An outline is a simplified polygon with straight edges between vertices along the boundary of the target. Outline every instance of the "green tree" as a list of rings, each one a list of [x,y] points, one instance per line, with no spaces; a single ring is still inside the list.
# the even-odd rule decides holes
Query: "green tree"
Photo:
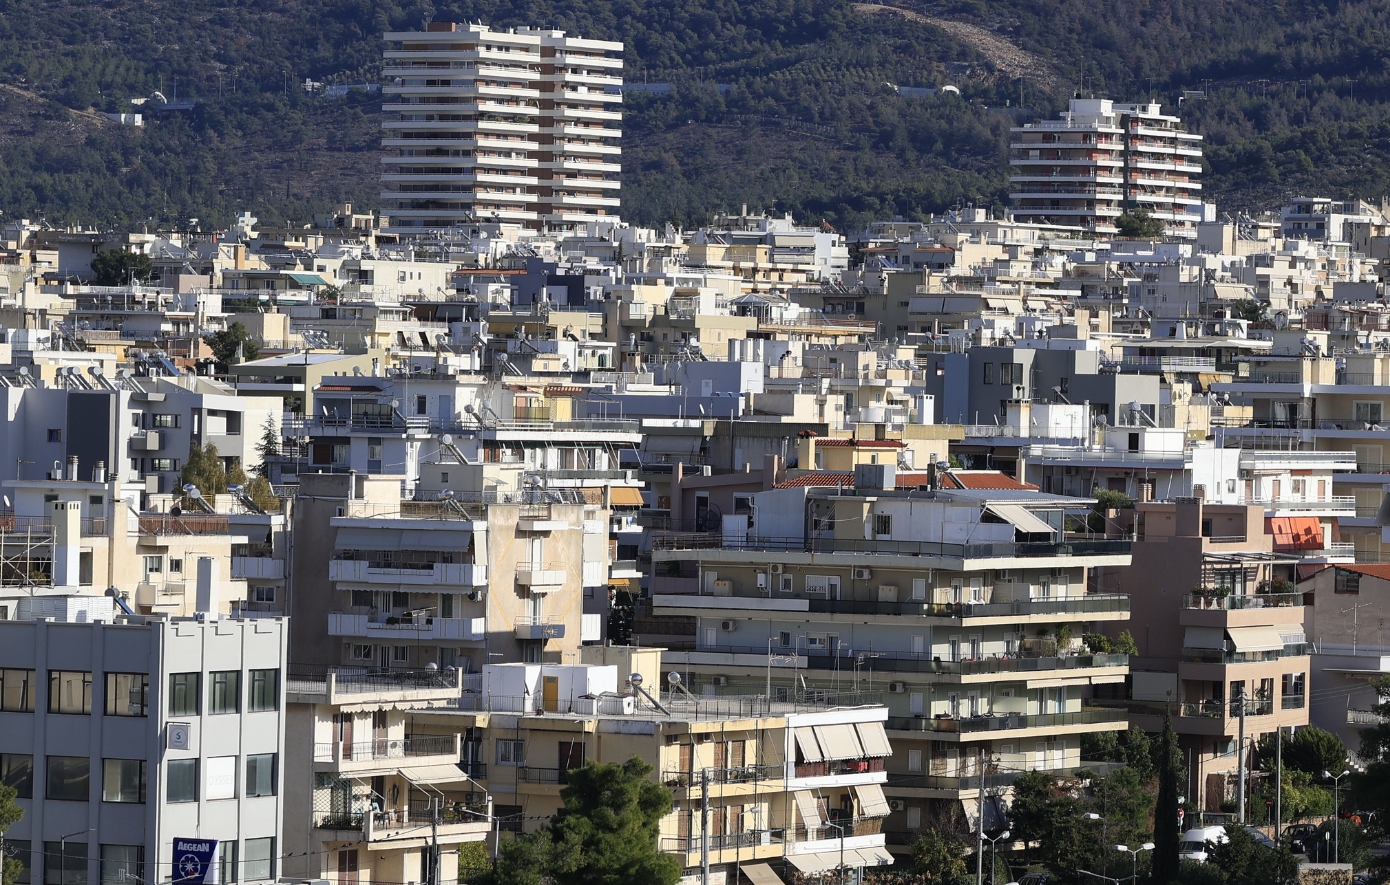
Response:
[[[196,486],[204,498],[210,498],[214,495],[226,493],[229,482],[228,473],[215,445],[210,443],[202,447],[195,441],[190,444],[190,448],[181,473],[181,484]],[[240,471],[240,467],[235,467],[235,471]]]
[[[1134,501],[1122,492],[1107,489],[1097,488],[1092,491],[1095,501],[1087,518],[1087,528],[1093,532],[1101,532],[1105,530],[1105,515],[1109,510],[1132,509],[1134,505]]]
[[[1253,324],[1261,322],[1265,319],[1268,308],[1267,304],[1254,299],[1247,299],[1237,302],[1234,306],[1234,310],[1238,318],[1245,320]]]
[[[1060,784],[1054,774],[1042,771],[1022,773],[1015,781],[1010,823],[1014,839],[1040,843],[1040,859],[1055,871],[1075,869],[1077,855],[1086,853],[1093,838],[1084,828],[1082,803]]]
[[[953,833],[929,830],[918,837],[912,846],[912,857],[911,870],[920,881],[937,885],[950,885],[967,878],[966,854],[969,847],[964,839]]]
[[[1315,777],[1308,772],[1285,767],[1282,772],[1282,794],[1280,798],[1280,808],[1284,823],[1320,818],[1332,813],[1333,795],[1331,791],[1315,783]],[[1265,810],[1265,819],[1272,820],[1274,808],[1264,804],[1266,800],[1271,802],[1276,798],[1272,778],[1262,779],[1262,787],[1254,807],[1258,811],[1262,806]]]
[[[260,463],[255,469],[255,473],[264,478],[267,474],[266,461],[279,457],[281,448],[281,436],[280,429],[274,416],[268,416],[262,426],[261,438],[256,445],[256,450],[260,458]]]
[[[1311,725],[1297,731],[1292,737],[1283,737],[1282,764],[1285,769],[1308,773],[1316,779],[1325,771],[1339,773],[1347,769],[1348,753],[1345,746],[1337,735]],[[1274,770],[1276,755],[1276,736],[1272,733],[1259,740],[1253,755],[1258,765],[1267,770]]]
[[[1137,209],[1119,216],[1116,221],[1116,226],[1121,237],[1137,239],[1156,239],[1162,237],[1164,232],[1164,223],[1159,219],[1152,217],[1148,211],[1143,209]]]
[[[1390,820],[1390,677],[1380,677],[1372,682],[1378,693],[1378,702],[1372,710],[1379,715],[1378,724],[1360,731],[1360,747],[1359,757],[1367,762],[1363,771],[1353,772],[1349,780],[1349,790],[1344,790],[1344,799],[1349,798],[1360,810],[1376,812],[1378,819],[1382,821]]]
[[[1272,885],[1276,883],[1293,883],[1298,881],[1298,862],[1287,848],[1270,849],[1258,843],[1242,826],[1227,826],[1227,842],[1212,845],[1208,853],[1208,862],[1223,873],[1226,885]]]
[[[249,499],[263,510],[267,512],[278,511],[281,506],[280,498],[275,493],[273,487],[267,478],[263,476],[255,476],[245,486],[244,492]]]
[[[212,350],[220,371],[226,372],[237,356],[238,349],[240,345],[242,361],[250,361],[259,357],[259,346],[241,322],[233,322],[226,329],[220,330],[205,337],[206,341]]]
[[[491,876],[492,866],[486,844],[482,842],[467,842],[459,845],[458,860],[458,881],[467,885],[484,882]]]
[[[635,756],[623,764],[588,764],[567,774],[568,785],[560,792],[563,806],[545,827],[505,845],[496,873],[498,885],[673,885],[681,877],[681,863],[672,856],[661,852],[658,846],[659,821],[672,809],[671,792],[651,779],[652,767]]]
[[[1141,844],[1146,841],[1151,831],[1151,813],[1154,807],[1155,796],[1134,769],[1124,767],[1093,783],[1093,794],[1090,800],[1090,810],[1103,816],[1107,822],[1105,829],[1108,844],[1100,849],[1110,853],[1114,844]],[[1106,865],[1111,869],[1117,868],[1112,861]]]
[[[1181,757],[1177,739],[1172,727],[1171,711],[1165,710],[1164,729],[1155,748],[1154,761],[1158,777],[1158,793],[1155,807],[1154,844],[1152,864],[1155,881],[1165,883],[1175,880],[1178,872],[1180,834],[1177,813],[1179,808],[1178,789],[1181,766]]]
[[[90,265],[95,277],[95,284],[102,286],[128,286],[133,279],[140,282],[147,282],[151,275],[151,259],[148,255],[131,253],[122,249],[112,249],[98,252],[93,258]]]
[[[23,817],[23,810],[15,802],[17,791],[11,787],[0,785],[0,838],[13,825]],[[0,883],[7,885],[16,882],[23,868],[21,861],[6,854],[0,854]]]

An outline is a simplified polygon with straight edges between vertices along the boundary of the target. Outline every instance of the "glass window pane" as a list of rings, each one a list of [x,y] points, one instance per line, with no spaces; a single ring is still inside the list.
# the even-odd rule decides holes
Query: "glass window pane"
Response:
[[[248,712],[274,711],[278,709],[279,686],[279,669],[262,669],[250,671],[251,688],[248,703]]]
[[[222,885],[226,885],[239,881],[237,865],[237,843],[233,841],[224,841],[219,844],[218,850],[219,854],[218,860],[219,866],[218,882]]]
[[[6,837],[4,841],[6,856],[20,863],[20,871],[14,881],[14,885],[29,885],[32,881],[32,871],[33,861],[32,844],[30,840],[19,840]]]
[[[262,754],[246,756],[246,789],[245,793],[246,797],[263,796],[270,796],[275,794],[275,754]]]
[[[101,845],[100,885],[139,885],[144,881],[143,866],[143,846],[133,845]]]
[[[106,679],[105,704],[105,714],[112,716],[146,716],[148,700],[148,675],[142,674],[108,673]]]
[[[272,879],[274,875],[274,838],[262,838],[260,839],[246,839],[245,844],[245,860],[243,864],[242,877],[245,881],[264,880]]]
[[[33,797],[33,756],[29,754],[0,754],[0,783],[16,791],[16,798],[29,799]]]
[[[103,761],[103,801],[123,803],[143,803],[146,799],[145,760],[107,759]]]
[[[211,682],[208,714],[218,714],[235,713],[239,711],[239,679],[240,673],[236,671],[220,671],[210,674]]]
[[[18,669],[0,670],[0,710],[8,712],[32,712],[34,708],[34,693],[33,688],[35,671]]]
[[[91,714],[91,673],[74,671],[51,671],[49,675],[49,703],[48,708],[50,713],[79,714]]]
[[[88,847],[87,842],[65,841],[44,842],[44,885],[87,885],[87,867]]]
[[[193,759],[169,760],[166,767],[167,777],[167,787],[166,800],[171,803],[197,801],[197,760]]]
[[[198,716],[201,708],[200,701],[200,673],[176,673],[170,675],[169,716]]]
[[[47,799],[75,801],[89,801],[90,760],[85,757],[47,756]]]

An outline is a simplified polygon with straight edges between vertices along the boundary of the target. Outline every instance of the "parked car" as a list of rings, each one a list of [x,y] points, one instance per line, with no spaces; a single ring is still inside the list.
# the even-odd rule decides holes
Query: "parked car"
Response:
[[[1209,843],[1216,844],[1222,844],[1230,841],[1224,827],[1216,826],[1189,829],[1183,836],[1179,850],[1180,859],[1192,860],[1203,864],[1207,859]]]
[[[1320,840],[1317,827],[1307,823],[1286,825],[1282,834],[1283,839],[1289,846],[1291,851],[1296,854],[1308,854],[1310,846],[1315,842]]]
[[[1253,827],[1246,827],[1245,830],[1257,844],[1270,849],[1277,849],[1277,843],[1260,829]]]

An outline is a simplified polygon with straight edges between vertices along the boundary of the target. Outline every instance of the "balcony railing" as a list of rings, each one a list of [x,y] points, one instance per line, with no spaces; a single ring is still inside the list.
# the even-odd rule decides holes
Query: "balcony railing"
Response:
[[[372,739],[315,743],[314,762],[366,761],[410,758],[426,756],[458,756],[459,740],[457,735],[426,736],[396,739]]]
[[[742,784],[784,779],[785,775],[785,767],[780,764],[763,764],[688,771],[676,769],[663,772],[662,781],[668,787],[683,788],[687,786],[698,788],[704,783],[712,785]]]
[[[314,811],[313,816],[313,824],[315,828],[341,830],[361,830],[364,823],[364,812],[357,812]]]
[[[227,516],[215,515],[183,514],[179,516],[157,514],[139,516],[139,530],[141,534],[152,535],[225,535],[230,533],[230,524]]]
[[[809,600],[809,611],[825,613],[903,615],[954,618],[977,618],[1064,614],[1088,614],[1118,612],[1128,612],[1130,608],[1130,596],[1123,594],[1095,594],[1080,597],[1046,598],[987,603],[981,602],[946,603],[912,602],[883,602],[867,600]]]
[[[886,728],[896,730],[967,734],[1033,728],[1054,728],[1078,725],[1101,724],[1125,721],[1126,716],[1124,710],[1112,709],[1095,709],[1070,712],[1031,715],[1017,714],[990,714],[963,718],[889,717]]]
[[[729,538],[720,533],[678,534],[654,533],[652,550],[687,550],[718,549],[766,552],[842,553],[955,558],[1017,558],[1077,556],[1126,555],[1132,550],[1129,540],[1071,540],[1059,542],[972,544],[946,544],[934,542],[900,541],[878,541],[847,539],[748,536],[740,538]]]
[[[1183,703],[1180,708],[1180,716],[1191,718],[1210,718],[1214,719],[1237,718],[1241,715],[1242,702],[1234,701],[1208,700],[1204,701]],[[1247,717],[1269,715],[1274,712],[1274,703],[1272,699],[1257,699],[1244,702],[1244,712]]]
[[[1233,594],[1222,597],[1190,594],[1184,596],[1183,605],[1184,609],[1207,610],[1238,610],[1287,607],[1301,607],[1304,603],[1302,593],[1258,594]]]
[[[693,854],[702,852],[707,845],[709,851],[713,852],[744,849],[767,845],[783,844],[785,831],[781,829],[764,829],[762,830],[746,830],[740,833],[710,834],[707,842],[702,836],[666,836],[661,838],[660,847],[663,852],[677,854]]]
[[[794,776],[798,778],[807,778],[880,772],[885,770],[885,759],[880,757],[856,759],[830,760],[811,763],[799,763],[794,765]]]
[[[1284,710],[1289,710],[1304,709],[1306,700],[1304,695],[1281,695],[1280,702],[1280,708]]]

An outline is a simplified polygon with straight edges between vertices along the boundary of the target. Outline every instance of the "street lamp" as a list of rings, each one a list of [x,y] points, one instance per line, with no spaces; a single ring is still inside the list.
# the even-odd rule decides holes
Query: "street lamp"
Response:
[[[59,885],[66,885],[65,878],[66,852],[65,845],[67,839],[72,838],[94,832],[94,828],[89,828],[66,835],[60,836],[60,868]]]
[[[1102,821],[1102,827],[1101,846],[1102,852],[1101,856],[1102,862],[1102,875],[1108,872],[1108,856],[1104,850],[1104,846],[1108,840],[1108,819],[1099,814],[1093,813],[1087,813],[1083,815],[1083,819],[1089,821]]]
[[[1009,830],[1005,830],[997,836],[992,838],[986,836],[985,838],[990,842],[991,850],[990,884],[994,885],[994,880],[996,869],[996,843],[1001,840],[1008,839],[1011,834]]]
[[[1339,863],[1339,832],[1340,812],[1339,789],[1341,779],[1349,774],[1349,770],[1344,770],[1341,774],[1334,776],[1326,769],[1323,773],[1324,778],[1333,781],[1334,785],[1334,863]]]
[[[1155,844],[1151,842],[1145,842],[1137,849],[1130,849],[1125,845],[1115,845],[1114,847],[1117,851],[1130,853],[1132,856],[1132,871],[1131,882],[1137,882],[1137,858],[1138,854],[1144,851],[1150,851],[1154,849]]]

